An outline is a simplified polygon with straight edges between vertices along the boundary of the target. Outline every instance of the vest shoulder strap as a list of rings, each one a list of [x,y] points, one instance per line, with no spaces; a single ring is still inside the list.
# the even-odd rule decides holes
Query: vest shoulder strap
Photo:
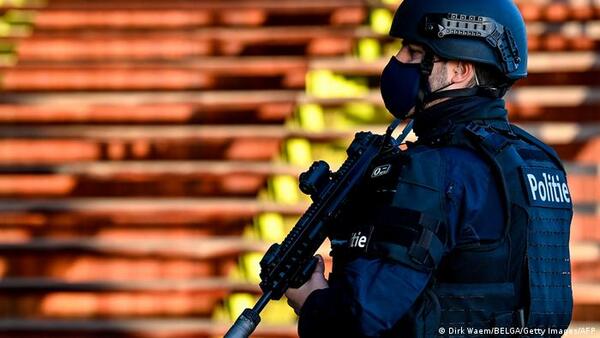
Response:
[[[511,128],[514,133],[521,139],[530,144],[535,146],[543,151],[547,155],[551,158],[555,165],[556,165],[564,171],[565,171],[562,163],[556,151],[532,135],[521,128],[515,125],[511,124]]]

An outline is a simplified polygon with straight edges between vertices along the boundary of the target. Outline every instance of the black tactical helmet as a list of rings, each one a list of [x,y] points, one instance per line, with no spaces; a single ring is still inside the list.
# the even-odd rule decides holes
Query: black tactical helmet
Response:
[[[527,76],[527,38],[524,20],[512,0],[404,0],[396,12],[389,35],[414,43],[422,44],[441,57],[452,60],[463,60],[490,65],[496,69],[505,76],[508,84]]]

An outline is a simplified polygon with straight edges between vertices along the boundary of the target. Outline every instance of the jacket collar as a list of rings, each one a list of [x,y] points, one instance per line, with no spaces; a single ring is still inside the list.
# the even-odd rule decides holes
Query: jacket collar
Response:
[[[414,131],[418,138],[418,143],[431,144],[439,143],[450,138],[457,126],[466,124],[472,121],[482,120],[483,121],[502,121],[507,122],[507,111],[505,108],[505,101],[501,99],[479,96],[453,98],[426,109],[414,117]]]

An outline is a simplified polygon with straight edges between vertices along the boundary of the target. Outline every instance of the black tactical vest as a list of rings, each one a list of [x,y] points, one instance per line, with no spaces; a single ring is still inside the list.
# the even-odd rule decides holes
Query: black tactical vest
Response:
[[[534,329],[544,329],[545,336],[556,337],[571,323],[572,299],[569,247],[569,233],[572,216],[572,203],[564,169],[554,151],[518,127],[497,120],[473,122],[457,126],[448,138],[435,140],[439,143],[431,147],[417,147],[417,151],[392,152],[373,165],[372,175],[389,170],[397,171],[379,181],[373,176],[363,200],[370,202],[367,213],[350,215],[357,228],[343,229],[331,235],[335,269],[357,255],[389,259],[423,271],[433,271],[433,276],[428,286],[409,312],[387,336],[394,337],[418,337],[535,336]],[[444,188],[439,173],[444,164],[436,153],[435,147],[444,145],[464,147],[476,151],[489,163],[504,199],[503,208],[506,221],[504,236],[500,240],[489,243],[475,243],[457,247],[443,256],[445,239],[444,212],[441,207],[444,196]]]

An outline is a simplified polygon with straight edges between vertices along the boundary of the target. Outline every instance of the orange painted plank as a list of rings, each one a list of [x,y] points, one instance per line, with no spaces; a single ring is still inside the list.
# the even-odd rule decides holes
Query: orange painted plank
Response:
[[[138,124],[159,123],[163,124],[182,123],[245,123],[282,122],[291,116],[296,103],[291,102],[253,103],[219,103],[215,104],[205,103],[150,103],[128,104],[82,104],[78,105],[66,104],[36,104],[32,105],[22,104],[0,104],[0,123],[17,124],[38,123],[51,124],[74,123],[119,123]]]
[[[254,196],[265,186],[267,177],[252,175],[232,175],[217,177],[209,175],[196,175],[185,177],[167,174],[159,176],[153,175],[136,175],[125,177],[94,178],[69,175],[0,175],[0,197],[40,197],[63,196],[186,196]]]
[[[305,18],[304,23],[308,25],[321,24],[330,22],[335,25],[358,25],[364,22],[367,11],[366,7],[347,4],[340,8],[330,3],[320,5],[308,3],[299,4],[295,8],[287,7],[277,7],[261,8],[257,6],[249,8],[237,2],[238,8],[233,7],[225,9],[223,3],[199,4],[192,8],[181,8],[173,7],[166,9],[154,9],[149,6],[136,9],[120,9],[116,6],[96,9],[46,9],[35,16],[34,30],[71,30],[91,28],[124,29],[187,29],[208,26],[235,25],[258,26],[273,22],[282,21],[288,18]],[[236,5],[233,1],[230,5]]]
[[[200,159],[258,160],[271,160],[280,150],[281,139],[258,138],[258,139],[219,140],[197,141],[176,140],[150,141],[151,140],[93,142],[81,140],[0,140],[0,164],[51,164],[97,160],[163,159],[178,160],[191,158]]]
[[[598,106],[593,103],[588,103],[582,102],[580,105],[576,107],[541,105],[533,103],[529,104],[525,103],[521,104],[513,104],[509,102],[507,107],[511,121],[528,122],[538,122],[542,121],[553,122],[571,122],[575,121],[584,122],[594,122],[599,120],[600,116],[598,113]]]
[[[523,16],[526,21],[542,21],[561,22],[569,20],[591,20],[600,18],[600,8],[591,3],[562,3],[558,2],[542,4],[532,2],[520,1],[517,4]]]
[[[187,292],[165,292],[158,294],[154,292],[129,293],[121,292],[98,294],[91,292],[57,292],[45,295],[0,295],[0,312],[3,317],[38,318],[81,318],[90,317],[129,318],[189,316],[209,317],[221,298],[228,294],[228,290],[216,290],[212,292],[193,293]]]
[[[116,38],[90,39],[55,38],[25,40],[18,42],[17,56],[19,60],[30,61],[42,61],[46,62],[57,61],[96,60],[117,59],[142,60],[152,59],[169,60],[176,60],[209,55],[216,53],[215,46],[210,41],[195,39],[181,35],[172,37],[159,37],[155,39]],[[159,40],[161,48],[156,48]]]
[[[526,22],[542,21],[559,22],[570,20],[591,20],[600,18],[600,9],[592,2],[562,1],[540,1],[519,0],[515,1]],[[399,6],[397,5],[386,5],[387,8],[394,10]]]
[[[272,48],[284,50],[292,46],[303,53],[307,52],[313,55],[341,55],[351,51],[352,41],[359,37],[355,27],[265,27],[240,30],[236,28],[208,28],[195,30],[184,34],[177,32],[153,32],[141,33],[109,32],[103,31],[65,34],[39,32],[30,37],[18,41],[18,60],[43,60],[50,61],[84,59],[113,59],[117,58],[142,59],[160,58],[169,59],[177,59],[209,55],[236,55],[258,49]],[[162,48],[156,48],[158,40]],[[275,55],[267,52],[262,55]]]
[[[287,0],[263,0],[241,1],[221,1],[217,2],[210,0],[172,0],[168,4],[160,0],[130,0],[126,1],[112,0],[105,0],[101,2],[93,2],[82,0],[52,0],[46,4],[43,8],[52,10],[59,9],[128,9],[132,10],[139,9],[167,9],[178,8],[191,10],[196,9],[245,9],[258,8],[271,11],[306,11],[313,10],[334,9],[341,6],[356,7],[362,7],[366,5],[363,0],[331,0],[327,2],[316,0],[306,0],[302,2],[298,2]]]
[[[21,196],[25,197],[64,196],[117,196],[121,195],[138,196],[168,195],[173,196],[230,195],[255,195],[264,185],[267,178],[279,171],[274,168],[261,173],[253,172],[244,173],[243,162],[237,173],[232,170],[228,172],[216,173],[205,170],[200,165],[197,172],[176,172],[176,164],[165,165],[165,170],[158,172],[147,170],[140,164],[128,171],[127,165],[121,165],[121,172],[117,164],[113,170],[109,164],[104,165],[105,174],[99,175],[93,175],[94,165],[85,166],[89,172],[84,169],[78,173],[68,174],[23,174],[9,173],[9,169],[3,169],[4,173],[0,174],[0,196],[11,197]],[[600,203],[600,176],[569,175],[569,184],[574,203]],[[15,171],[27,172],[27,168],[14,167]],[[63,169],[57,167],[53,170],[71,171],[68,166]],[[172,168],[175,172],[169,172],[168,166]],[[299,174],[294,170],[293,175]],[[102,168],[102,164],[97,167]]]
[[[528,35],[528,49],[532,51],[590,51],[597,50],[600,44],[597,40],[591,37],[584,36],[574,37],[569,37],[558,34],[550,34],[546,35]]]
[[[205,89],[229,89],[243,81],[246,85],[261,88],[265,80],[270,80],[276,88],[303,88],[305,84],[305,75],[308,69],[307,63],[299,60],[278,60],[274,58],[269,65],[268,59],[263,62],[247,62],[231,59],[229,64],[218,64],[212,65],[202,61],[196,64],[176,63],[170,65],[166,63],[148,62],[137,64],[130,62],[121,62],[101,63],[90,65],[67,65],[63,62],[59,64],[42,65],[37,62],[22,63],[17,67],[5,69],[2,73],[2,88],[7,91],[32,90],[145,90],[160,89],[164,90]],[[578,70],[574,73],[565,72],[533,73],[515,87],[531,86],[574,85],[595,85],[598,74],[592,71],[582,72]],[[378,77],[381,72],[380,68],[371,76]]]
[[[21,64],[14,68],[7,68],[2,73],[2,88],[7,91],[32,90],[113,90],[117,89],[128,90],[181,90],[198,88],[205,89],[238,86],[242,83],[259,88],[265,80],[270,80],[271,86],[282,87],[303,87],[305,74],[308,66],[306,60],[299,58],[282,58],[252,58],[239,60],[235,58],[209,59],[201,59],[191,62],[178,63],[150,62],[108,62],[89,64]],[[290,81],[298,77],[300,81]]]
[[[556,150],[563,160],[578,161],[583,163],[596,164],[600,163],[600,137],[596,137],[585,142],[575,142],[568,144],[554,145],[555,150]]]
[[[230,327],[231,323],[216,322],[205,318],[196,318],[185,317],[179,318],[129,319],[112,319],[108,320],[98,319],[92,319],[78,320],[74,319],[60,320],[46,320],[18,319],[0,320],[0,338],[39,338],[41,333],[46,338],[75,338],[88,337],[99,338],[104,337],[127,338],[133,337],[140,338],[207,338],[222,337]],[[297,330],[296,325],[275,325],[267,323],[261,323],[252,336],[256,338],[292,338],[297,337]]]
[[[600,307],[600,283],[573,283],[573,291],[574,303],[580,305],[592,305],[596,307]]]
[[[103,280],[116,282],[121,281],[136,281],[158,279],[185,280],[197,278],[205,278],[217,276],[225,276],[236,266],[238,259],[237,252],[228,257],[215,258],[208,260],[179,258],[138,257],[127,257],[116,255],[94,255],[82,252],[62,253],[57,251],[38,254],[23,252],[16,254],[0,254],[0,264],[3,278],[30,278],[37,277],[58,278],[72,282]]]
[[[585,175],[569,174],[568,177],[568,181],[571,194],[575,203],[596,203],[600,202],[600,176],[596,175]]]
[[[91,196],[158,196],[162,195],[175,196],[222,196],[226,195],[253,196],[264,186],[269,176],[279,174],[290,174],[296,176],[302,171],[296,167],[276,165],[266,162],[262,163],[181,161],[157,162],[126,162],[86,163],[58,166],[13,166],[0,168],[0,196],[8,197]]]
[[[101,149],[93,142],[86,141],[52,140],[46,140],[42,141],[38,140],[0,140],[0,163],[30,163],[34,162],[51,163],[61,163],[67,161],[83,161],[96,159],[101,156]]]
[[[90,292],[52,292],[41,295],[24,294],[0,295],[1,302],[0,313],[25,318],[65,318],[90,317],[129,318],[155,316],[209,316],[219,300],[234,289],[223,285],[210,290],[189,290],[185,287],[181,288],[177,287],[173,290],[165,289],[165,291],[125,292],[103,291],[98,293]],[[582,284],[574,283],[574,302],[576,307],[584,306],[591,307],[597,310],[600,306],[598,284]],[[575,320],[581,320],[576,311]]]
[[[600,282],[600,262],[596,261],[582,262],[576,262],[575,260],[572,264],[572,277],[574,281],[579,282]]]
[[[209,89],[215,87],[215,78],[203,72],[197,72],[186,70],[165,68],[161,69],[63,69],[45,69],[37,70],[16,68],[3,71],[1,86],[3,90],[8,91],[70,90],[171,90],[194,89]]]
[[[87,28],[93,27],[97,28],[128,29],[138,29],[142,28],[159,29],[171,29],[175,28],[182,29],[201,26],[207,26],[216,23],[211,12],[204,9],[198,9],[194,10],[173,8],[160,10],[144,9],[132,10],[114,9],[84,10],[77,10],[69,9],[57,10],[47,9],[36,13],[34,23],[34,29],[39,30],[59,29],[62,30]]]
[[[170,161],[166,162],[127,162],[81,163],[59,166],[6,166],[0,169],[0,196],[36,196],[97,195],[148,195],[152,196],[165,195],[173,196],[180,195],[255,195],[269,176],[279,174],[290,174],[296,176],[302,171],[296,167],[277,165],[266,162],[212,162],[190,161]]]
[[[572,240],[579,240],[586,241],[584,240],[596,241],[600,242],[600,215],[592,213],[575,212],[574,215],[571,228],[571,236]]]
[[[67,72],[80,71],[91,71],[144,70],[149,71],[153,70],[158,72],[164,70],[196,71],[215,75],[230,76],[234,74],[250,76],[271,75],[280,75],[295,71],[307,71],[310,62],[304,57],[292,56],[275,56],[269,57],[249,56],[247,57],[209,57],[177,62],[148,60],[141,62],[134,62],[123,60],[104,60],[96,62],[55,62],[49,63],[21,62],[15,68],[8,67],[7,70],[42,72],[63,71]]]
[[[369,127],[357,127],[353,130],[329,130],[322,132],[309,132],[277,126],[237,126],[162,127],[150,126],[125,127],[121,126],[102,127],[76,126],[55,127],[49,126],[25,127],[0,127],[0,132],[6,139],[0,142],[0,149],[7,149],[0,153],[0,160],[6,163],[15,160],[10,157],[12,148],[5,144],[13,145],[43,143],[42,139],[64,140],[64,142],[88,142],[91,138],[103,149],[105,158],[113,160],[139,158],[162,159],[179,159],[191,157],[209,159],[220,158],[246,160],[264,160],[273,158],[278,151],[279,144],[286,139],[294,137],[301,137],[317,142],[339,140],[351,140],[355,130],[369,130],[381,133],[385,126]],[[596,124],[568,123],[547,124],[543,123],[520,124],[543,141],[555,147],[563,160],[595,163],[599,160],[596,147],[600,141],[597,136],[600,126]],[[148,148],[152,151],[140,153],[135,150]]]
[[[286,215],[297,215],[306,210],[307,205],[286,205],[258,202],[254,199],[234,199],[154,198],[150,199],[128,198],[81,198],[77,199],[28,199],[24,200],[4,199],[0,206],[0,225],[6,228],[11,227],[23,227],[31,229],[42,228],[46,226],[59,227],[94,227],[109,225],[146,226],[174,226],[189,225],[206,226],[211,224],[223,224],[234,223],[243,220],[249,221],[253,217],[262,212],[277,212]]]
[[[201,253],[183,249],[185,232],[176,233],[165,230],[155,232],[154,236],[164,234],[162,246],[166,248],[162,250],[141,250],[139,240],[147,235],[141,230],[135,237],[131,236],[131,248],[125,248],[127,236],[115,237],[102,237],[106,244],[103,250],[101,245],[94,249],[92,245],[93,241],[79,240],[90,244],[87,250],[83,244],[78,246],[73,242],[77,240],[55,240],[54,248],[42,249],[41,244],[36,250],[31,244],[24,244],[18,250],[16,245],[11,246],[6,244],[0,245],[0,275],[4,278],[31,278],[35,277],[56,278],[70,282],[81,282],[101,280],[114,282],[125,281],[137,281],[159,279],[181,280],[220,276],[227,276],[237,264],[239,255],[249,252],[265,252],[269,244],[260,242],[255,243],[235,238],[230,239],[230,244],[218,246],[211,246],[213,252]],[[573,280],[577,282],[600,282],[600,263],[595,257],[600,251],[600,246],[596,245],[597,251],[586,254],[582,245],[576,244],[572,248],[572,262]],[[218,243],[218,238],[213,239],[197,240],[200,246],[204,240],[205,245]],[[325,258],[327,269],[331,269],[331,258],[327,255],[328,249],[322,252]],[[183,246],[170,252],[166,247],[170,244]],[[111,241],[120,242],[121,250],[115,244],[113,250],[109,243]],[[158,240],[149,236],[149,242]],[[198,234],[188,231],[189,236]],[[164,240],[167,237],[172,237],[172,240]]]

